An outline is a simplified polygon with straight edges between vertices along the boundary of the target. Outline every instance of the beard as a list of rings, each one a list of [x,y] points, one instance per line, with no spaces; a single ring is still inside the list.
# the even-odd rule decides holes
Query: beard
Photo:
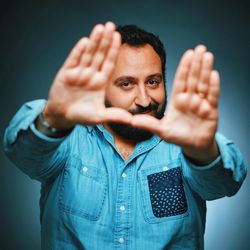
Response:
[[[120,123],[110,122],[108,123],[107,123],[114,132],[118,135],[125,139],[132,140],[134,140],[138,142],[146,140],[152,137],[153,135],[154,134],[146,130],[134,127],[130,125]],[[160,103],[155,102],[151,102],[147,107],[137,106],[137,108],[128,110],[131,114],[135,115],[136,114],[142,114],[145,112],[152,112],[153,116],[158,119],[161,119],[164,115],[164,113],[166,105],[166,100],[163,105],[158,104]],[[105,106],[108,107],[114,107],[110,101],[106,99],[105,102]]]

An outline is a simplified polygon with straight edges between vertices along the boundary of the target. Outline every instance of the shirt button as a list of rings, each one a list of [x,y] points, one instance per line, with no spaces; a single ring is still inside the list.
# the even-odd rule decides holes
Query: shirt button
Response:
[[[119,238],[118,242],[119,240],[119,243],[123,244],[125,242],[124,238],[120,237],[122,238]]]
[[[123,206],[120,206],[120,211],[125,211],[125,206],[121,205]]]
[[[122,173],[122,177],[125,178],[127,176],[126,173]]]
[[[82,169],[83,172],[87,172],[88,170],[88,169],[85,165]]]
[[[167,171],[168,169],[167,165],[166,167],[165,165],[163,168],[163,171]]]

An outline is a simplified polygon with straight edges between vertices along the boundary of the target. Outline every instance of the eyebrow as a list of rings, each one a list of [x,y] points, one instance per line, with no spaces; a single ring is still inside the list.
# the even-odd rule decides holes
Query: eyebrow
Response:
[[[118,84],[123,81],[138,81],[138,78],[133,77],[129,76],[120,76],[122,77],[118,77],[114,82],[114,84]]]
[[[155,73],[157,74],[153,74],[146,77],[148,78],[145,79],[155,78],[159,78],[159,80],[162,80],[163,77],[161,73]]]
[[[124,75],[126,76],[121,76],[117,78],[114,82],[114,84],[118,84],[122,81],[138,81],[138,78],[130,76],[128,76]],[[161,73],[154,73],[156,74],[152,74],[146,77],[146,79],[155,78],[161,78],[158,80],[162,80],[163,77]]]

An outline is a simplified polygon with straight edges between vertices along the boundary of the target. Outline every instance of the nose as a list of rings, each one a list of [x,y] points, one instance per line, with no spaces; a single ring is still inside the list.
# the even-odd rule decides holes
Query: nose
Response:
[[[135,100],[135,104],[143,107],[148,107],[151,101],[151,99],[147,92],[147,91],[144,85],[142,86],[138,86],[137,94]]]

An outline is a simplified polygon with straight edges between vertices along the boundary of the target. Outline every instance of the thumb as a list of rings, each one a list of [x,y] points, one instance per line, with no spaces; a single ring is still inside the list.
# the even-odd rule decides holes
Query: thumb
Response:
[[[111,108],[105,108],[105,109],[101,111],[101,123],[106,122],[113,122],[120,123],[131,124],[132,114],[127,111],[123,109],[114,107],[109,107]]]
[[[145,115],[139,114],[133,116],[131,121],[131,125],[135,127],[147,130],[157,135],[159,135],[161,134],[162,130],[161,120],[158,119],[149,115]]]

